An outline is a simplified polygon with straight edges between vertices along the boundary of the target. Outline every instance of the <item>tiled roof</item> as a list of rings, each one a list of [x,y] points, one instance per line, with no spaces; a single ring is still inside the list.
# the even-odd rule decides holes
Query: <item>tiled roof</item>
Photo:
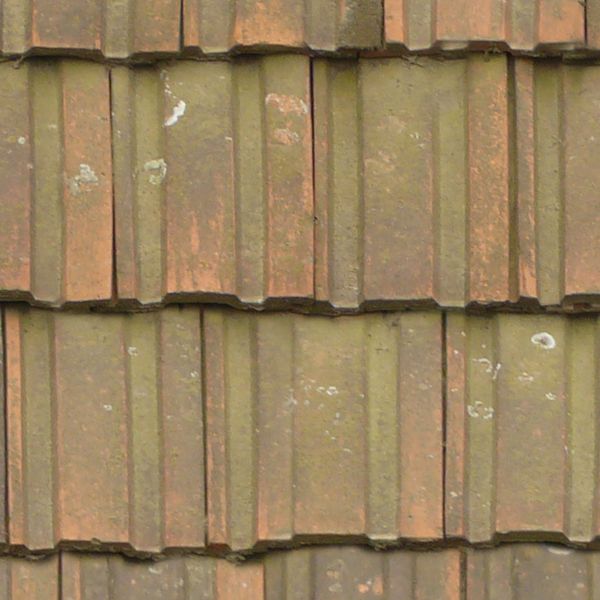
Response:
[[[600,175],[600,0],[0,0],[0,600],[308,600],[380,598],[384,600],[592,600],[600,595],[599,433]]]

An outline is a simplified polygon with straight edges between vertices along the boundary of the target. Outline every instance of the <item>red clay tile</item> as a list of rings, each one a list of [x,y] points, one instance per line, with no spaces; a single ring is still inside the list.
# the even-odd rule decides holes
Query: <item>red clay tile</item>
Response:
[[[449,550],[434,552],[404,551],[377,552],[363,548],[348,546],[294,550],[290,552],[270,554],[265,558],[266,600],[290,600],[310,598],[325,600],[340,598],[347,600],[374,600],[380,598],[411,600],[459,600],[461,596],[461,563],[459,550]]]
[[[62,557],[62,600],[98,600],[104,598],[111,600],[123,599],[134,600],[140,599],[149,600],[265,600],[263,576],[263,567],[259,562],[240,565],[235,565],[222,559],[189,556],[152,562],[128,561],[118,556],[100,556],[64,553]]]
[[[303,536],[325,540],[335,536],[367,536],[374,541],[393,541],[399,538],[434,539],[442,536],[441,447],[441,317],[433,313],[395,314],[332,318],[286,314],[257,315],[218,309],[205,311],[208,491],[208,543],[246,551],[258,543],[271,544]]]
[[[288,55],[214,62],[181,61],[161,70],[116,68],[112,74],[113,89],[116,214],[117,282],[120,298],[155,304],[163,299],[237,299],[258,304],[269,298],[310,298],[313,285],[313,220],[311,111],[309,93],[309,63],[306,57]]]
[[[3,184],[0,188],[0,289],[3,296],[28,298],[53,305],[69,302],[108,300],[112,290],[112,169],[110,137],[109,75],[101,65],[67,61],[29,61],[17,68],[8,63],[0,65],[0,180]]]
[[[50,549],[60,541],[88,543],[96,541],[154,551],[167,547],[204,545],[203,435],[200,372],[200,321],[197,309],[165,309],[159,313],[131,315],[60,313],[24,308],[8,308],[5,315],[6,331],[9,512],[9,542],[32,549]]]
[[[57,556],[52,556],[47,558],[31,560],[9,557],[0,557],[0,599],[5,600],[53,600],[61,598],[59,586],[59,560]],[[66,597],[64,600],[75,600]]]
[[[447,306],[462,306],[470,302],[504,302],[514,298],[510,275],[509,112],[507,58],[473,55],[467,59],[442,62],[424,58],[414,62],[397,59],[368,59],[357,62],[315,60],[315,91],[316,295],[318,300],[327,301],[340,308],[355,308],[367,302],[377,306],[387,303],[435,301]]]
[[[232,49],[255,48],[308,48],[315,50],[332,52],[344,48],[372,48],[381,46],[381,36],[383,9],[381,0],[239,0],[235,2],[218,0],[184,0],[184,42],[186,47],[199,49],[204,53],[223,53]]]
[[[447,326],[447,389],[446,530],[449,536],[463,537],[473,542],[489,541],[499,534],[510,534],[518,539],[568,538],[573,541],[590,541],[600,532],[596,498],[599,480],[595,455],[597,408],[595,389],[599,323],[595,317],[579,318],[556,315],[550,316],[505,314],[492,317],[479,317],[449,314]]]
[[[116,2],[100,0],[4,0],[0,10],[2,14],[1,41],[0,49],[5,54],[21,54],[32,50],[39,54],[47,51],[80,52],[99,52],[110,58],[123,58],[133,55],[147,53],[153,54],[177,52],[180,48],[180,22],[181,0],[127,0]]]
[[[467,599],[536,600],[595,600],[600,590],[600,555],[596,552],[579,551],[558,546],[539,544],[520,544],[500,547],[492,550],[472,550],[467,553],[467,570],[466,595]]]
[[[385,35],[388,46],[399,46],[412,50],[422,50],[435,48],[447,50],[464,49],[470,47],[482,47],[499,44],[515,51],[530,51],[555,48],[560,49],[580,48],[585,46],[585,4],[577,0],[440,0],[434,3],[417,0],[385,0]]]
[[[600,248],[600,206],[594,190],[600,186],[600,175],[593,157],[600,148],[600,107],[596,101],[600,83],[600,68],[595,65],[563,65],[559,63],[521,59],[516,66],[517,113],[518,183],[520,266],[519,270],[521,295],[537,298],[545,305],[573,304],[582,301],[597,305],[600,291],[600,270],[597,259]]]

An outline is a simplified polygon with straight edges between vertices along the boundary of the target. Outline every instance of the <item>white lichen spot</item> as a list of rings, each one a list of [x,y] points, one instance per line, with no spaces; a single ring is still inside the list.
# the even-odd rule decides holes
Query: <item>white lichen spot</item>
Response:
[[[491,375],[492,380],[495,381],[497,378],[500,370],[502,366],[500,363],[493,364],[489,359],[485,358],[477,358],[472,361],[485,366],[485,372]]]
[[[531,338],[531,342],[535,345],[542,347],[543,349],[550,350],[554,349],[556,346],[556,341],[554,337],[550,333],[546,332],[535,333]]]
[[[169,127],[175,125],[179,120],[185,114],[186,108],[186,102],[180,99],[174,107],[171,115],[164,123],[165,127]]]
[[[295,96],[273,93],[269,93],[266,97],[265,102],[267,106],[274,106],[282,113],[286,114],[307,115],[309,111],[307,103],[301,98]]]
[[[529,383],[534,381],[534,377],[530,374],[527,372],[522,372],[518,377],[518,381]]]
[[[91,191],[91,189],[99,184],[99,180],[93,169],[87,164],[79,164],[79,173],[73,177],[67,180],[71,194],[77,196],[83,193]]]
[[[547,549],[550,553],[563,556],[571,555],[573,552],[573,550],[568,548],[559,547],[560,546],[553,546],[547,546]]]
[[[200,375],[198,371],[195,370],[190,372],[190,377],[193,379],[198,379]]]
[[[149,567],[148,570],[151,573],[156,575],[160,575],[162,572],[160,568],[154,567]]]
[[[113,408],[114,407],[110,404],[104,404],[103,406],[104,410],[108,412],[112,412]]]
[[[155,159],[146,162],[143,168],[145,172],[149,174],[148,176],[148,180],[151,185],[161,185],[165,178],[167,173],[167,164],[163,158]]]
[[[127,349],[129,356],[138,356],[138,351],[137,347],[133,346],[129,346]]]
[[[276,142],[283,145],[290,145],[297,144],[300,140],[299,134],[287,128],[278,128],[273,131],[273,136]]]
[[[26,142],[26,138],[22,136],[20,136],[17,141],[19,145],[24,145]]]
[[[484,420],[489,420],[493,418],[494,414],[494,408],[485,406],[483,402],[479,401],[475,401],[474,403],[467,406],[467,411],[470,417],[475,418],[480,418]]]
[[[555,400],[557,399],[557,395],[551,392],[547,392],[545,395],[545,397],[549,400]]]

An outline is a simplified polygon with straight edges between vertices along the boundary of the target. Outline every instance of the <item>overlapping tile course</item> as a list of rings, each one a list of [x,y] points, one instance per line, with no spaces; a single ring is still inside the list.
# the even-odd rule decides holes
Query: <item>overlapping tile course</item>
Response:
[[[114,68],[71,60],[27,60],[18,70],[4,63],[0,173],[5,183],[0,194],[0,297],[56,306],[79,302],[130,307],[181,301],[276,307],[304,304],[344,311],[432,304],[448,307],[534,302],[553,309],[598,308],[600,275],[595,263],[600,227],[592,192],[596,174],[592,158],[600,141],[596,101],[600,67],[521,58],[509,63],[505,56],[472,55],[467,58],[441,62],[427,57],[410,63],[400,58],[313,60],[312,94],[309,58],[301,56],[240,57],[232,61],[181,61],[156,67]]]
[[[114,131],[117,286],[120,298],[145,304],[161,302],[166,296],[191,300],[222,297],[260,304],[267,299],[289,298],[311,299],[313,276],[313,226],[311,113],[309,59],[290,55],[216,62],[181,61],[160,69],[113,69],[112,76]]]
[[[488,550],[462,550],[452,549],[430,552],[411,550],[380,552],[353,547],[325,547],[273,553],[242,564],[233,564],[221,559],[200,556],[176,557],[155,561],[131,561],[119,556],[68,553],[37,561],[14,558],[0,558],[0,599],[5,600],[97,600],[138,599],[184,600],[201,598],[208,600],[289,600],[313,598],[320,600],[342,597],[349,600],[381,598],[385,600],[479,600],[485,598],[508,600],[562,600],[569,598],[592,600],[597,597],[600,574],[600,554],[596,551],[584,551],[543,544],[516,544]]]
[[[158,551],[167,547],[202,547],[204,543],[204,461],[199,314],[197,310],[173,308],[153,314],[126,315],[61,313],[27,308],[8,308],[5,313],[8,443],[8,524],[10,544],[33,550],[52,549],[60,542],[126,547],[142,551]]]

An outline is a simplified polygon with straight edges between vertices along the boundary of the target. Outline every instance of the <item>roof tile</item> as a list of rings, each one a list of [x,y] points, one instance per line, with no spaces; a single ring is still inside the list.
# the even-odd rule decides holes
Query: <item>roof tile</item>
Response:
[[[469,302],[505,302],[514,296],[510,278],[509,121],[508,71],[506,57],[473,55],[467,59],[442,62],[424,58],[415,63],[398,59],[369,59],[350,62],[317,60],[315,64],[315,167],[317,227],[316,236],[316,298],[342,308],[356,308],[364,302],[380,305],[392,301],[435,301],[448,306],[463,306]]]
[[[441,0],[434,3],[417,0],[385,0],[385,32],[387,44],[391,46],[399,45],[410,50],[440,49],[447,50],[463,49],[474,46],[483,47],[498,43],[515,51],[531,51],[556,48],[566,49],[585,47],[585,4],[577,0]]]
[[[67,61],[28,61],[16,69],[9,63],[0,64],[0,218],[3,226],[0,235],[0,288],[2,295],[16,295],[55,305],[65,302],[108,300],[112,295],[112,166],[111,162],[109,84],[107,71],[101,65]]]
[[[180,24],[181,0],[125,0],[117,2],[108,2],[104,0],[63,0],[59,3],[54,0],[3,0],[0,6],[0,49],[5,54],[21,54],[33,50],[39,53],[58,50],[70,52],[99,52],[109,58],[125,58],[131,55],[144,54],[174,53],[180,49]]]
[[[395,314],[332,318],[286,314],[256,315],[217,309],[205,311],[208,490],[208,543],[245,551],[262,542],[266,544],[290,540],[297,536],[320,536],[321,540],[337,536],[367,536],[374,540],[391,541],[399,538],[432,539],[442,536],[442,481],[441,317],[434,313]]]
[[[490,541],[497,534],[511,534],[515,537],[531,539],[533,532],[541,538],[567,538],[573,541],[591,541],[600,531],[595,497],[599,483],[595,453],[597,436],[596,367],[599,331],[597,318],[506,314],[489,317],[479,317],[450,314],[447,323],[447,386],[446,523],[448,536],[464,537],[473,542]]]
[[[203,416],[201,403],[200,324],[198,309],[165,309],[159,313],[130,315],[61,313],[15,307],[6,309],[9,530],[10,543],[33,549],[49,549],[59,542],[88,543],[92,541],[131,546],[139,550],[159,550],[165,547],[203,546],[204,540]]]
[[[184,38],[186,47],[199,48],[205,53],[222,53],[233,49],[247,47],[254,48],[270,46],[274,48],[309,48],[313,50],[330,51],[346,48],[372,48],[381,46],[381,36],[383,12],[382,0],[262,0],[258,2],[254,0],[184,0]]]
[[[600,555],[596,552],[588,552],[569,549],[563,547],[540,544],[521,544],[500,547],[492,550],[472,550],[467,552],[467,598],[496,598],[504,600],[563,600],[570,598],[581,600],[593,600],[598,597],[600,569]]]
[[[0,600],[44,600],[60,598],[59,579],[59,561],[58,556],[52,556],[47,558],[32,560],[4,557],[0,558]]]
[[[310,298],[313,285],[313,214],[311,121],[309,60],[305,57],[289,55],[260,58],[241,58],[231,62],[204,62],[182,61],[161,70],[116,68],[113,72],[117,269],[119,297],[147,303],[160,302],[164,297],[189,299],[227,297],[260,304],[267,298]]]

